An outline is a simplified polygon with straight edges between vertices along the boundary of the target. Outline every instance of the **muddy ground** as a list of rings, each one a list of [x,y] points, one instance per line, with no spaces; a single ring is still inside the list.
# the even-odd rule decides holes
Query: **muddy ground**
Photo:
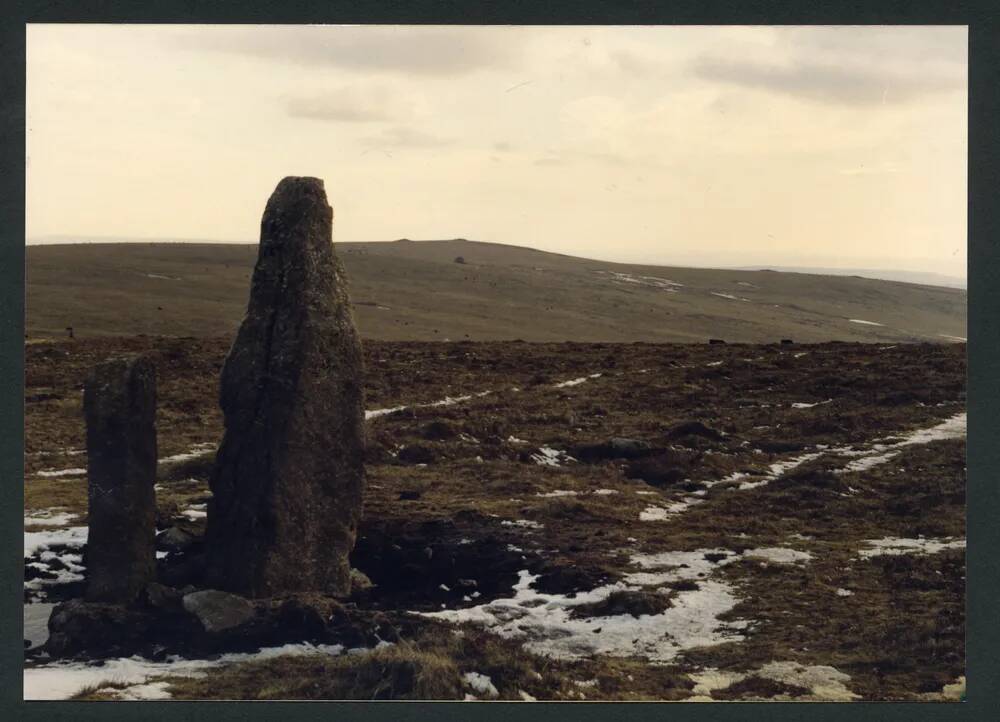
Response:
[[[176,698],[393,697],[548,699],[949,699],[964,673],[965,346],[928,344],[709,345],[366,342],[368,437],[366,511],[352,563],[375,583],[353,601],[407,620],[401,642],[368,655],[375,683],[358,686],[365,675],[344,672],[344,657],[257,661],[216,670],[211,679],[170,678],[160,687]],[[212,451],[222,432],[215,390],[229,339],[131,338],[26,344],[25,513],[28,533],[75,529],[87,523],[82,383],[91,366],[112,354],[150,352],[159,375],[159,524],[201,532]],[[35,553],[26,568],[26,601],[57,601],[81,594],[79,577]],[[161,570],[179,562],[175,554],[161,561]]]

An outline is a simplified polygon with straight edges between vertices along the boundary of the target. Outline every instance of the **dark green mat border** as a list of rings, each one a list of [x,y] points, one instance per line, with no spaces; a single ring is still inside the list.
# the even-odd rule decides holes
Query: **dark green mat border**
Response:
[[[214,0],[37,0],[7,4],[0,27],[2,112],[0,122],[0,324],[3,352],[0,356],[0,485],[0,631],[0,719],[87,720],[91,719],[244,720],[280,718],[289,722],[318,718],[387,720],[448,719],[507,720],[513,716],[526,719],[599,720],[603,719],[822,720],[846,719],[901,720],[998,719],[1000,712],[992,699],[1000,689],[998,628],[1000,588],[1000,479],[1000,322],[996,300],[1000,271],[996,199],[1000,189],[998,166],[1000,47],[997,2],[795,2],[791,0],[638,2],[586,0],[547,2],[423,2]],[[866,703],[862,704],[673,704],[651,703],[474,704],[454,703],[51,703],[22,701],[21,600],[22,596],[24,219],[24,72],[26,22],[310,23],[323,22],[557,24],[968,24],[970,28],[969,223],[969,395],[968,700],[965,704]]]

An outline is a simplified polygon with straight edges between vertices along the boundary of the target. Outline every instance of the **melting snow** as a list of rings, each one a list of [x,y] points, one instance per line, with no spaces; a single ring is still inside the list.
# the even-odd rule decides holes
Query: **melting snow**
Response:
[[[884,326],[884,324],[858,319],[848,319],[850,323],[855,323],[859,324],[877,326]]]
[[[836,472],[843,473],[867,470],[890,460],[899,454],[901,449],[907,446],[964,437],[967,430],[967,414],[963,412],[951,417],[933,427],[921,429],[911,432],[900,441],[892,444],[875,444],[867,450],[861,451],[856,451],[848,449],[835,449],[834,452],[842,455],[855,456],[859,457]]]
[[[810,553],[786,548],[770,547],[765,547],[744,552],[744,556],[749,559],[769,561],[774,563],[785,564],[808,561],[813,558]]]
[[[505,520],[501,521],[501,525],[506,526],[516,526],[533,529],[542,529],[543,525],[536,521],[520,519],[518,520]]]
[[[78,662],[57,662],[24,669],[24,700],[66,699],[84,687],[112,681],[132,685],[145,684],[150,678],[164,675],[181,676],[200,676],[213,668],[232,663],[273,658],[288,655],[326,654],[339,655],[343,650],[342,645],[313,645],[306,642],[262,649],[255,653],[237,653],[225,654],[214,660],[191,660],[173,656],[162,662],[154,662],[138,656],[106,660],[100,666]]]
[[[212,442],[205,442],[194,445],[186,452],[181,453],[165,457],[159,459],[159,463],[171,463],[189,460],[203,456],[216,449],[216,444]]]
[[[29,516],[24,516],[24,526],[64,526],[74,519],[79,518],[77,514],[62,512],[57,512],[53,509],[33,511]]]
[[[947,549],[964,549],[966,545],[966,540],[949,538],[941,539],[935,539],[919,538],[915,539],[887,537],[882,539],[864,541],[871,548],[859,550],[859,555],[863,558],[885,555],[919,554],[921,555],[937,553]]]
[[[492,682],[490,676],[475,672],[466,672],[462,678],[464,683],[475,692],[488,697],[494,698],[499,696],[499,692]]]
[[[832,402],[832,399],[828,399],[821,402],[808,403],[802,402],[798,402],[791,404],[791,408],[802,409],[811,408],[820,405],[826,404]]]
[[[59,529],[34,532],[24,532],[24,556],[29,557],[49,549],[53,546],[79,547],[86,543],[88,530],[87,526],[78,526]]]
[[[554,388],[561,388],[575,386],[583,383],[590,379],[601,377],[603,373],[594,373],[587,376],[569,380],[554,384]]]
[[[671,292],[677,292],[677,288],[683,287],[683,284],[668,279],[652,276],[639,276],[637,277],[627,273],[615,272],[609,272],[613,279],[624,283],[628,283],[652,287]]]
[[[741,300],[737,296],[730,294],[718,292],[711,292],[711,296],[712,295],[732,300]]]
[[[655,506],[649,506],[639,514],[639,521],[659,521],[666,520],[669,516],[669,512],[666,508]]]
[[[806,454],[789,460],[773,463],[770,467],[765,477],[757,481],[749,482],[743,482],[738,486],[739,490],[747,490],[759,487],[770,483],[789,471],[822,455],[823,451]]]
[[[741,622],[723,623],[716,618],[736,605],[737,600],[728,585],[714,581],[702,581],[697,590],[678,593],[672,606],[660,614],[635,617],[629,614],[591,618],[575,618],[570,615],[574,606],[605,600],[612,592],[633,588],[621,583],[600,587],[589,592],[579,592],[572,598],[541,593],[530,588],[537,576],[522,570],[512,597],[476,607],[429,613],[425,615],[455,622],[469,622],[482,624],[501,636],[525,639],[525,649],[546,656],[571,659],[603,654],[646,657],[653,661],[668,661],[685,649],[741,639],[739,631],[746,624]]]
[[[417,404],[413,406],[416,408],[428,408],[433,407],[448,406],[485,396],[493,392],[490,390],[480,392],[456,397],[446,397],[437,401],[424,404]],[[407,404],[394,407],[370,410],[365,410],[365,419],[368,420],[410,408]]]
[[[536,496],[541,497],[551,498],[560,497],[577,496],[579,492],[571,490],[553,490],[555,491],[544,493],[537,493]]]
[[[37,476],[44,477],[81,476],[86,474],[87,470],[83,468],[69,468],[71,469],[53,470],[52,469],[46,470],[41,470],[35,473]]]
[[[536,464],[548,466],[557,467],[563,462],[570,461],[575,461],[575,459],[567,454],[563,451],[547,447],[540,447],[537,453],[531,454],[530,457]]]

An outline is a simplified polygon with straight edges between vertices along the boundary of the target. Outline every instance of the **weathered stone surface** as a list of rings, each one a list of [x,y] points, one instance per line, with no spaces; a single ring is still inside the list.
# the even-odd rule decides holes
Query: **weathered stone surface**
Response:
[[[255,608],[249,601],[239,596],[216,590],[203,590],[184,595],[182,602],[184,610],[197,617],[206,631],[212,633],[222,632],[237,627],[253,618],[255,613]]]
[[[320,179],[288,177],[281,181],[268,202],[262,220],[260,245],[247,312],[221,374],[221,401],[226,429],[212,476],[206,540],[208,580],[215,587],[256,597],[308,590],[346,595],[350,585],[348,555],[353,546],[361,510],[364,441],[361,349],[350,308],[342,267],[331,244],[332,214]]]
[[[85,383],[84,408],[87,429],[89,525],[87,552],[87,600],[126,603],[132,602],[155,573],[155,481],[157,458],[155,422],[156,394],[155,370],[151,361],[143,357],[111,359],[96,367]]]

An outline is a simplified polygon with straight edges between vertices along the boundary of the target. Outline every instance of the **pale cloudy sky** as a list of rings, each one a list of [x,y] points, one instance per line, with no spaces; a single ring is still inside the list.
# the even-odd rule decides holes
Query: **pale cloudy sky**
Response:
[[[896,268],[966,275],[967,33],[965,27],[442,27],[29,25],[27,33],[27,235],[30,241],[58,235],[256,241],[264,202],[285,174],[323,177],[335,215],[335,241],[363,241],[467,237],[611,260],[702,265],[813,265]]]

